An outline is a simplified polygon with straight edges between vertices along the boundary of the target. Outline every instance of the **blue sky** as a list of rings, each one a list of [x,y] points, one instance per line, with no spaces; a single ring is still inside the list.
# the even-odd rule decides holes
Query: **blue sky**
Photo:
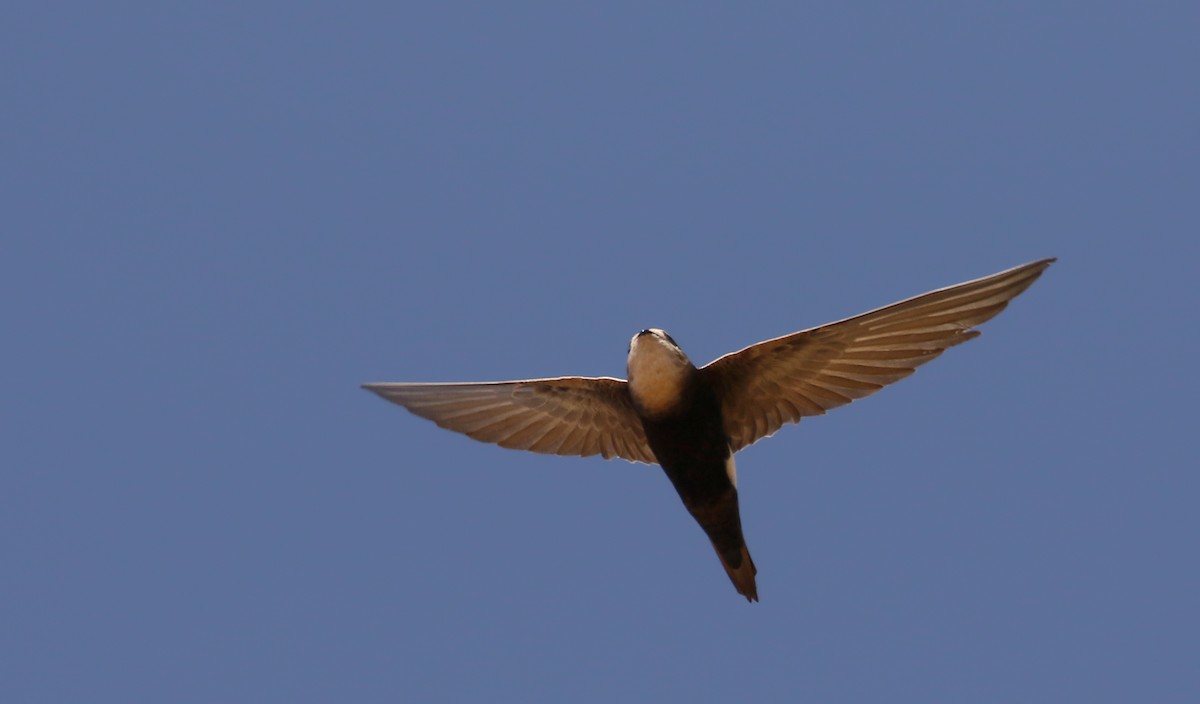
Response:
[[[340,3],[9,4],[0,23],[3,240],[0,273],[5,330],[0,489],[0,699],[6,702],[650,701],[997,702],[1189,701],[1200,694],[1194,670],[1199,638],[1194,422],[1200,136],[1200,14],[1191,3],[596,3]],[[470,381],[572,374],[622,376],[628,336],[646,326],[665,327],[699,364],[748,344],[1049,255],[1061,260],[976,339],[879,395],[785,430],[738,455],[744,527],[758,567],[761,604],[741,600],[657,467],[504,451],[445,432],[357,388],[364,381]]]

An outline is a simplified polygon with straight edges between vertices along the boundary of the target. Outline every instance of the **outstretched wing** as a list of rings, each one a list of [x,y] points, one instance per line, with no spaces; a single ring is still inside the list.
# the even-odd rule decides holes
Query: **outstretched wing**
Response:
[[[611,378],[563,377],[559,378],[477,383],[365,383],[365,388],[444,428],[465,434],[474,439],[510,448],[549,454],[588,456],[599,454],[605,458],[620,457],[633,462],[656,463],[632,404],[625,381]]]
[[[944,350],[979,335],[973,328],[994,317],[1036,280],[1055,259],[1044,259],[979,279],[926,293],[855,317],[763,342],[717,359],[700,370],[718,394],[734,452],[776,432],[784,424],[822,413],[870,394],[913,373],[917,367],[939,356]]]

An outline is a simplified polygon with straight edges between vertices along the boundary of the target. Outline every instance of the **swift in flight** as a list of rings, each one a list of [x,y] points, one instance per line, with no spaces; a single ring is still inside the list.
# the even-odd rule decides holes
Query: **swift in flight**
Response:
[[[371,383],[363,387],[442,427],[507,448],[559,455],[616,457],[661,466],[692,516],[705,531],[736,590],[750,601],[757,601],[756,572],[741,529],[734,454],[783,426],[852,402],[906,377],[947,349],[980,335],[974,328],[995,316],[1042,274],[1055,259],[1043,259],[975,280],[937,290],[837,322],[757,343],[697,368],[666,332],[653,328],[640,331],[630,340],[626,379],[568,377],[477,383]]]

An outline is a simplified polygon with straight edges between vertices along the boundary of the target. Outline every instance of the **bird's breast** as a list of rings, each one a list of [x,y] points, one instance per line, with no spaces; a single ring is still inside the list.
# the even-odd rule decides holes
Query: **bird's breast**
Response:
[[[663,416],[677,411],[682,403],[686,394],[689,378],[688,369],[667,361],[659,361],[654,358],[631,358],[629,366],[629,387],[630,393],[639,411],[645,416]]]

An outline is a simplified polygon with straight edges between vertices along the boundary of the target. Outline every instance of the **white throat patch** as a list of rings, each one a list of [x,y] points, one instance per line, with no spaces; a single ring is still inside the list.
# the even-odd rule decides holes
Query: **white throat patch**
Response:
[[[666,413],[678,405],[686,381],[691,370],[691,363],[683,352],[659,331],[655,330],[648,334],[639,334],[631,340],[627,365],[630,391],[636,403],[642,411],[650,415],[656,415]]]

